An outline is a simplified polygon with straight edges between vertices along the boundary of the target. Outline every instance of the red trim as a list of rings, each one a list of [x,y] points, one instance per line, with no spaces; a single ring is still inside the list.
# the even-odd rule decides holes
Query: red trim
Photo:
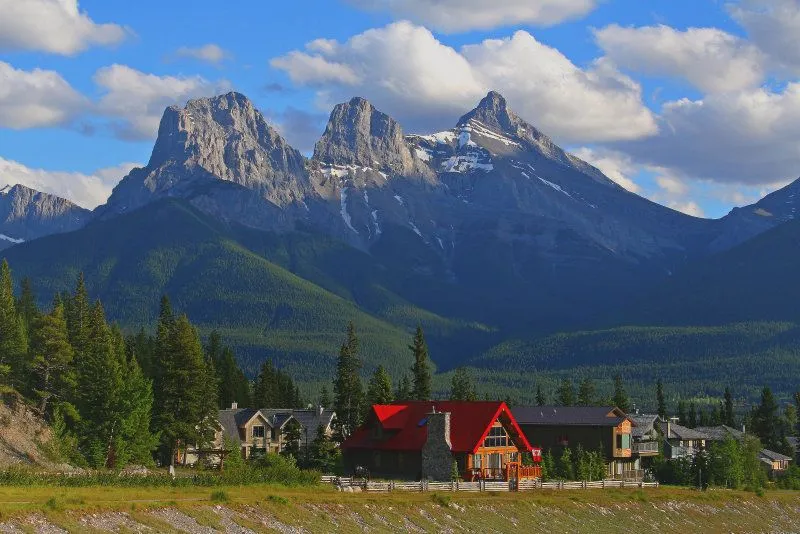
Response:
[[[472,450],[472,454],[475,454],[482,445],[486,437],[494,424],[495,421],[499,420],[500,415],[506,413],[509,419],[510,424],[517,433],[518,439],[521,439],[521,448],[519,443],[514,442],[518,449],[525,452],[531,452],[532,448],[525,435],[522,431],[505,402],[502,402],[498,408],[488,426]]]

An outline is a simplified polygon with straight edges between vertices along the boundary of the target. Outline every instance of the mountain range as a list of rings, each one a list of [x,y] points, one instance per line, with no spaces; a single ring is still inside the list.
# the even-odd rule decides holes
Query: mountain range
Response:
[[[160,295],[167,292],[203,329],[221,328],[235,343],[252,369],[267,356],[313,380],[331,367],[346,321],[355,320],[364,331],[368,366],[384,363],[396,371],[407,368],[404,334],[419,322],[427,328],[436,364],[448,369],[509,340],[607,323],[634,324],[718,323],[723,320],[791,320],[790,305],[777,314],[768,279],[757,287],[764,298],[746,314],[715,314],[709,305],[732,287],[749,287],[754,266],[767,257],[776,259],[800,231],[795,220],[796,183],[714,221],[681,214],[623,189],[596,168],[564,151],[543,133],[517,116],[499,93],[491,92],[450,130],[426,135],[406,135],[399,123],[360,97],[336,106],[311,158],[292,148],[245,96],[233,92],[165,110],[150,161],[122,178],[105,204],[90,213],[67,201],[18,186],[0,191],[0,246],[18,275],[36,279],[42,301],[72,286],[78,272],[85,271],[92,292],[110,304],[109,315],[129,327],[153,323]]]

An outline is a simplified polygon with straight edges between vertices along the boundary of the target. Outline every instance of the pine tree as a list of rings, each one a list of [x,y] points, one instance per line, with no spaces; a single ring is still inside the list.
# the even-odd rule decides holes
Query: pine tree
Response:
[[[619,374],[615,376],[614,383],[614,387],[613,404],[623,412],[628,413],[631,407],[629,398],[624,388],[622,377]]]
[[[155,418],[155,428],[160,431],[163,450],[168,456],[170,462],[174,462],[175,454],[179,447],[189,445],[203,446],[209,442],[214,433],[217,407],[217,384],[204,356],[198,334],[185,315],[175,320],[171,320],[171,312],[162,315],[159,327],[159,337],[165,336],[167,338],[158,343],[159,383],[159,401]],[[166,333],[161,333],[162,322],[172,327],[164,326]]]
[[[367,408],[376,404],[390,404],[393,400],[393,394],[391,378],[383,366],[379,366],[375,371],[368,385],[367,394]]]
[[[768,449],[777,451],[782,448],[783,437],[781,433],[779,417],[779,407],[770,388],[765,386],[762,391],[760,404],[755,411],[753,419],[753,431],[760,439],[764,447]]]
[[[332,405],[332,400],[327,386],[323,385],[320,391],[319,398],[319,403],[321,407],[328,408]]]
[[[284,456],[290,456],[296,460],[300,458],[301,425],[295,420],[291,419],[286,424],[282,432],[283,436],[284,444],[283,450],[280,452]]]
[[[573,462],[573,457],[571,449],[566,446],[563,450],[561,455],[558,460],[557,467],[559,477],[565,480],[575,480],[575,470]]]
[[[552,450],[549,448],[543,456],[542,461],[542,480],[547,481],[555,479],[559,476],[557,467],[555,459]]]
[[[694,402],[690,402],[688,415],[687,426],[690,428],[696,428],[698,425],[698,416],[696,406]]]
[[[159,437],[150,431],[154,398],[152,386],[152,381],[145,376],[136,359],[133,355],[125,363],[125,380],[121,391],[122,411],[121,440],[124,446],[117,459],[117,465],[121,466],[130,463],[141,465],[148,465],[152,463],[152,452],[157,448]]]
[[[411,400],[412,393],[411,388],[411,383],[407,375],[404,375],[401,379],[398,385],[395,395],[395,401],[406,401]]]
[[[74,349],[76,363],[80,361],[87,349],[90,334],[89,329],[91,317],[91,308],[83,274],[84,273],[80,273],[74,294],[66,300],[66,317],[70,343]]]
[[[34,321],[39,314],[39,310],[38,308],[30,279],[26,277],[22,279],[20,297],[17,303],[17,309],[21,318],[26,326],[26,330],[32,328]]]
[[[678,408],[677,415],[679,424],[684,426],[688,425],[688,418],[686,406],[686,402],[684,400],[680,400],[678,404]]]
[[[657,403],[657,412],[660,419],[665,420],[667,415],[666,401],[665,400],[663,384],[660,378],[657,383],[656,391]]]
[[[477,396],[472,376],[468,369],[464,367],[458,367],[452,376],[450,400],[459,401],[473,401],[477,400]]]
[[[594,404],[595,388],[594,384],[592,380],[588,378],[584,378],[581,382],[579,386],[578,399],[578,406],[590,406]]]
[[[413,389],[412,396],[414,400],[422,401],[426,401],[431,399],[432,390],[431,385],[431,373],[428,350],[422,327],[418,326],[413,340],[413,344],[409,346],[414,358],[414,363],[412,367],[413,385]]]
[[[537,406],[542,406],[546,405],[546,399],[542,390],[541,385],[537,385],[536,398],[536,402]]]
[[[798,422],[797,426],[795,430],[797,436],[800,436],[800,392],[795,392],[794,395],[794,400],[796,407],[796,408],[798,415]]]
[[[724,424],[730,427],[735,427],[735,419],[733,399],[732,393],[730,388],[726,386],[724,396],[724,401],[723,424]]]
[[[28,341],[24,323],[17,312],[16,304],[13,292],[13,283],[9,266],[4,259],[0,267],[0,383],[9,379],[13,387],[22,388],[26,380],[28,363],[27,361]]]
[[[311,457],[312,467],[323,473],[331,473],[335,471],[338,461],[339,450],[330,438],[326,433],[322,425],[318,425],[315,437],[311,445]]]
[[[31,364],[34,375],[34,391],[39,400],[38,406],[41,413],[50,414],[48,410],[52,404],[64,403],[73,398],[76,382],[73,366],[73,349],[69,342],[68,337],[64,308],[60,302],[56,302],[51,313],[40,317],[36,322],[32,341],[31,352],[32,359]]]
[[[573,406],[575,403],[575,394],[572,382],[568,378],[564,378],[559,388],[557,393],[558,403],[563,406]]]
[[[337,417],[335,423],[338,441],[342,441],[358,428],[361,422],[364,399],[363,388],[360,376],[361,362],[359,355],[359,343],[356,333],[354,323],[348,324],[347,339],[341,347],[337,367],[337,372],[334,384],[334,406]]]
[[[275,368],[271,360],[264,361],[255,382],[253,397],[253,404],[260,408],[298,408],[303,404],[298,389],[289,375]]]

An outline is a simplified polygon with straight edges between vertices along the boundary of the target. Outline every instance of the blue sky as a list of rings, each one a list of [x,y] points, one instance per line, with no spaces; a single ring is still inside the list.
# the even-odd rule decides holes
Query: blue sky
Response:
[[[501,90],[516,112],[633,191],[691,214],[718,218],[734,206],[750,202],[800,175],[800,4],[795,0],[504,0],[436,0],[387,0],[301,0],[290,2],[239,0],[234,4],[205,1],[0,0],[0,182],[18,182],[67,196],[88,207],[101,203],[115,183],[135,164],[146,164],[163,107],[231,89],[247,94],[294,145],[308,153],[333,103],[360,94],[398,119],[409,131],[447,129],[489,89]]]

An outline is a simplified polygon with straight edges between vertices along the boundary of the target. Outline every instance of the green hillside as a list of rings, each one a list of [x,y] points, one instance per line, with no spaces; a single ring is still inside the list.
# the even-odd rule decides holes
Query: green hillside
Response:
[[[204,330],[219,329],[236,348],[245,368],[253,373],[260,362],[269,357],[304,381],[328,380],[347,322],[354,321],[359,328],[367,371],[381,362],[398,376],[410,366],[410,354],[406,347],[412,326],[421,321],[430,332],[433,347],[444,347],[446,338],[464,330],[484,337],[486,329],[450,321],[418,308],[379,285],[375,277],[368,274],[378,267],[364,254],[325,238],[302,233],[280,236],[227,226],[207,217],[179,201],[166,201],[73,233],[48,237],[4,252],[17,278],[31,277],[40,300],[47,301],[57,292],[71,290],[80,271],[85,273],[91,295],[106,302],[108,315],[129,329],[153,324],[161,294],[169,294],[176,309],[184,312]]]

